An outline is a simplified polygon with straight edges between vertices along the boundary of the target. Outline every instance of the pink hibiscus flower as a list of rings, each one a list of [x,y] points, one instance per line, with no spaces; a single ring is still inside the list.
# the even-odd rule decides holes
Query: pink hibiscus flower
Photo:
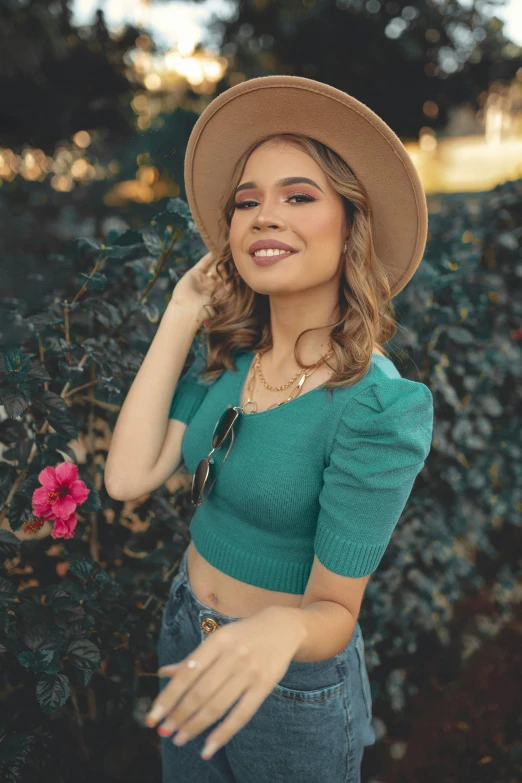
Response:
[[[57,518],[51,531],[51,535],[54,539],[59,538],[69,539],[74,537],[74,534],[77,523],[77,518],[74,512],[71,516],[66,519]]]
[[[60,521],[67,526],[67,530],[74,529],[72,518],[75,514],[77,506],[86,500],[90,491],[82,480],[78,480],[78,469],[76,464],[64,461],[54,468],[49,466],[40,471],[38,478],[43,486],[34,490],[32,498],[33,513],[37,516],[49,518],[55,518],[56,522]]]

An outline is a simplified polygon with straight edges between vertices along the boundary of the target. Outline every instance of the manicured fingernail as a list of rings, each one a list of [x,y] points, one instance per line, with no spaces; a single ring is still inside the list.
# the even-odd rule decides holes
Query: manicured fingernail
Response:
[[[163,726],[157,726],[157,731],[160,735],[165,737],[170,735],[173,732],[167,728]]]
[[[217,749],[217,743],[213,741],[209,741],[211,742],[206,743],[200,755],[203,759],[208,760],[214,753]]]
[[[173,741],[177,746],[180,746],[184,744],[189,738],[189,736],[187,732],[182,731],[178,732],[178,733]]]
[[[158,705],[158,706],[153,707],[151,711],[145,716],[145,720],[149,725],[153,725],[159,721],[163,716],[163,711],[162,707]]]

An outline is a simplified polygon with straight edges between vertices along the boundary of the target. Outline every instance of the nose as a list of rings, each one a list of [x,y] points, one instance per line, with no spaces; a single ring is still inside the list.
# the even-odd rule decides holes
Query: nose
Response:
[[[285,228],[285,222],[280,218],[278,216],[274,207],[270,205],[266,200],[253,217],[253,227],[262,229],[269,228]]]

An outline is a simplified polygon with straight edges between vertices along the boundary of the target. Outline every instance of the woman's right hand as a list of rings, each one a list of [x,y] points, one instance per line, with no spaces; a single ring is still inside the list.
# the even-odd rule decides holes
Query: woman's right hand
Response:
[[[216,262],[215,254],[211,251],[206,254],[185,273],[177,283],[173,290],[171,301],[180,306],[196,310],[201,323],[215,314],[215,310],[209,306],[211,298],[215,291],[222,288],[222,283],[215,270]]]

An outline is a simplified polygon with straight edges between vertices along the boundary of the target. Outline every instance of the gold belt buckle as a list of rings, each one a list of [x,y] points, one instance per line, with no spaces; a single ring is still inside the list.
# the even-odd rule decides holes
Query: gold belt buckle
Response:
[[[215,631],[219,627],[217,622],[211,618],[204,618],[201,622],[201,626],[205,634],[209,634]]]

